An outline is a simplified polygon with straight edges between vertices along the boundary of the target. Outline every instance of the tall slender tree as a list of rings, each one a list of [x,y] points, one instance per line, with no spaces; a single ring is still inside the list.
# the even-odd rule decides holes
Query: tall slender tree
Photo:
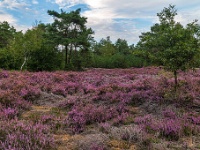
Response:
[[[86,28],[87,18],[83,17],[80,15],[81,9],[76,10],[68,13],[62,10],[61,9],[61,13],[52,10],[48,10],[48,14],[54,17],[54,21],[53,23],[48,25],[48,34],[57,45],[61,45],[64,46],[65,50],[65,66],[66,70],[70,65],[71,63],[72,54],[74,54],[76,58],[77,57],[78,57],[77,51],[81,49],[82,50],[87,50],[90,45],[90,40],[94,39],[93,38],[92,36],[93,32],[91,28]]]

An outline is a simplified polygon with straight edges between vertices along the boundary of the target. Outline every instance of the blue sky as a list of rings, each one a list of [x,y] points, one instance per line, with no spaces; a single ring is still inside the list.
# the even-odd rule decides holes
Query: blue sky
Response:
[[[164,7],[168,7],[170,3],[171,4],[175,5],[178,11],[178,15],[175,20],[185,25],[190,22],[196,19],[200,19],[200,0],[190,0],[192,1],[184,0],[143,0],[122,0],[118,1],[114,0],[0,0],[0,21],[7,21],[17,29],[25,31],[33,26],[36,20],[45,23],[50,23],[53,21],[52,17],[47,14],[47,10],[55,10],[60,12],[60,9],[69,12],[78,8],[81,8],[81,15],[82,15],[88,18],[87,26],[92,28],[95,32],[94,36],[97,41],[110,35],[112,41],[115,42],[117,38],[121,38],[127,40],[129,44],[137,43],[139,39],[139,35],[143,32],[149,31],[151,26],[159,21],[156,14],[161,11]]]

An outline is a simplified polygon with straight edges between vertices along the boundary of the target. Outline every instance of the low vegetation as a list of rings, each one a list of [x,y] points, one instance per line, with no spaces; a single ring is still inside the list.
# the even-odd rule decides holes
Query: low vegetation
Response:
[[[64,72],[60,71],[54,72],[40,72],[34,73],[2,70],[0,73],[0,106],[1,112],[0,117],[1,133],[0,144],[1,149],[58,149],[62,147],[66,149],[106,149],[118,148],[123,149],[129,149],[133,148],[140,149],[174,149],[199,148],[200,115],[199,114],[200,109],[199,105],[200,101],[200,88],[199,70],[187,72],[189,73],[180,72],[179,83],[176,93],[174,89],[173,74],[165,71],[161,68],[153,67],[148,68],[128,69],[92,69],[82,72]],[[192,143],[188,142],[192,139]]]

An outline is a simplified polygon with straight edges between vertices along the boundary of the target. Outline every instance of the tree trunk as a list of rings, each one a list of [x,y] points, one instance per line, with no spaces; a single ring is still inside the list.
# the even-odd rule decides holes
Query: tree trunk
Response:
[[[69,59],[68,58],[69,62],[70,64],[72,52],[73,47],[72,43],[70,46]]]
[[[26,56],[24,59],[24,61],[21,67],[20,68],[21,72],[22,71],[25,64],[27,60]]]

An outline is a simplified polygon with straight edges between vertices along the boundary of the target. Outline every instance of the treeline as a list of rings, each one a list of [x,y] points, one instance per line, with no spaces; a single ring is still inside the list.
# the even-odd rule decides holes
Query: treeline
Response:
[[[93,38],[94,31],[86,26],[87,18],[80,15],[80,9],[75,10],[68,13],[64,11],[58,12],[50,10],[47,13],[54,18],[53,23],[47,24],[36,22],[32,29],[28,29],[25,33],[18,31],[7,22],[0,22],[0,68],[12,70],[46,71],[61,70],[81,70],[84,68],[97,67],[104,68],[117,68],[140,67],[151,65],[160,65],[174,73],[175,78],[178,70],[185,70],[196,67],[199,67],[200,63],[200,27],[196,20],[184,26],[177,22],[174,19],[177,14],[176,7],[170,4],[168,8],[164,8],[161,12],[157,14],[160,22],[153,25],[149,32],[141,33],[140,40],[136,45],[128,45],[127,41],[119,38],[113,44],[109,36],[108,37],[97,42]]]
[[[135,48],[134,45],[128,45],[127,41],[119,38],[114,44],[111,42],[110,37],[105,38],[107,39],[103,39],[98,43],[93,43],[91,47],[92,57],[92,62],[91,66],[97,68],[120,68],[137,67],[141,67],[145,65],[147,65],[145,59],[142,57],[134,55]]]
[[[140,67],[143,63],[142,59],[133,55],[134,47],[133,45],[129,46],[126,40],[119,39],[114,43],[112,43],[109,37],[98,42],[95,41],[92,36],[95,32],[90,28],[86,28],[87,18],[80,16],[80,9],[67,13],[61,10],[61,14],[55,11],[48,11],[48,14],[54,18],[54,22],[50,24],[44,24],[36,21],[32,29],[29,29],[24,33],[21,31],[18,32],[13,26],[10,26],[8,22],[0,22],[0,68],[12,70],[18,70],[41,71],[45,70],[49,71],[58,70],[80,70],[84,68],[96,67],[111,68],[125,68],[134,66],[135,67]]]

